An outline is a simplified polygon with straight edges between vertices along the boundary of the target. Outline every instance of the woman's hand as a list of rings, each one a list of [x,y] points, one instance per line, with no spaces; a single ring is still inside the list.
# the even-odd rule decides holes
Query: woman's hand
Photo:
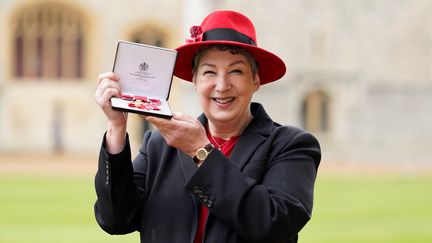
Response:
[[[95,99],[98,105],[100,106],[107,118],[110,123],[116,126],[122,125],[126,125],[127,118],[126,113],[122,112],[116,111],[112,109],[110,99],[113,97],[121,97],[121,93],[119,81],[119,77],[115,73],[109,72],[99,74],[97,81],[98,85],[95,95]]]
[[[124,146],[125,142],[126,133],[127,117],[127,113],[122,112],[118,111],[112,109],[110,99],[113,97],[121,97],[121,93],[119,81],[119,77],[115,73],[109,72],[99,74],[97,79],[98,85],[95,94],[95,98],[96,102],[101,108],[108,120],[108,129],[106,137],[106,148],[110,154],[115,154],[121,152]]]
[[[155,125],[159,130],[161,134],[169,145],[176,148],[181,150],[188,155],[193,158],[197,149],[205,146],[210,142],[207,137],[205,129],[202,125],[196,118],[179,113],[175,113],[171,120],[149,116],[143,116],[145,119]]]

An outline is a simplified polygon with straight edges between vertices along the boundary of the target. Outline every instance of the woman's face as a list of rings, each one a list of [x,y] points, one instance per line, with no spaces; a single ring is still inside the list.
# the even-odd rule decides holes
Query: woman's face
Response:
[[[258,75],[254,76],[247,58],[241,54],[233,54],[228,50],[223,51],[216,48],[212,48],[204,52],[199,62],[193,79],[202,109],[209,121],[216,125],[219,123],[236,123],[249,122],[251,116],[249,107],[254,92],[258,90],[260,84]]]

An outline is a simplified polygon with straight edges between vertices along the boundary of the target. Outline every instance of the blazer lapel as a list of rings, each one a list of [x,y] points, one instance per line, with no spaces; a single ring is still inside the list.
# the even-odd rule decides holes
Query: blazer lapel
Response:
[[[241,136],[234,149],[230,158],[233,161],[238,164],[241,169],[246,165],[250,158],[259,146],[259,145],[263,143],[268,136],[270,136],[273,125],[273,121],[268,116],[261,105],[256,103],[252,103],[251,108],[251,112],[254,117],[250,124],[245,130]]]

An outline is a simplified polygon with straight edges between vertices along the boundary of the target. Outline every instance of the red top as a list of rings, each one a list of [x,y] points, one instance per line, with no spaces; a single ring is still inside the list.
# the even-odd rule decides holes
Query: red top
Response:
[[[207,136],[208,138],[215,147],[216,148],[220,150],[226,157],[230,156],[232,152],[234,147],[239,139],[239,136],[232,137],[228,140],[220,139],[221,138],[212,137],[210,133],[207,128]],[[204,206],[201,203],[200,207],[200,211],[199,214],[197,231],[195,236],[194,243],[202,243],[205,229],[206,222],[208,215],[208,208]]]

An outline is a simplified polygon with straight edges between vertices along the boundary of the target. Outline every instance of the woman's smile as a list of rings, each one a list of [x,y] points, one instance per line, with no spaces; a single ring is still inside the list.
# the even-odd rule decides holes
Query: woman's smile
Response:
[[[235,98],[236,97],[227,97],[223,98],[212,98],[214,102],[215,101],[217,104],[222,105],[228,105],[234,102]]]

